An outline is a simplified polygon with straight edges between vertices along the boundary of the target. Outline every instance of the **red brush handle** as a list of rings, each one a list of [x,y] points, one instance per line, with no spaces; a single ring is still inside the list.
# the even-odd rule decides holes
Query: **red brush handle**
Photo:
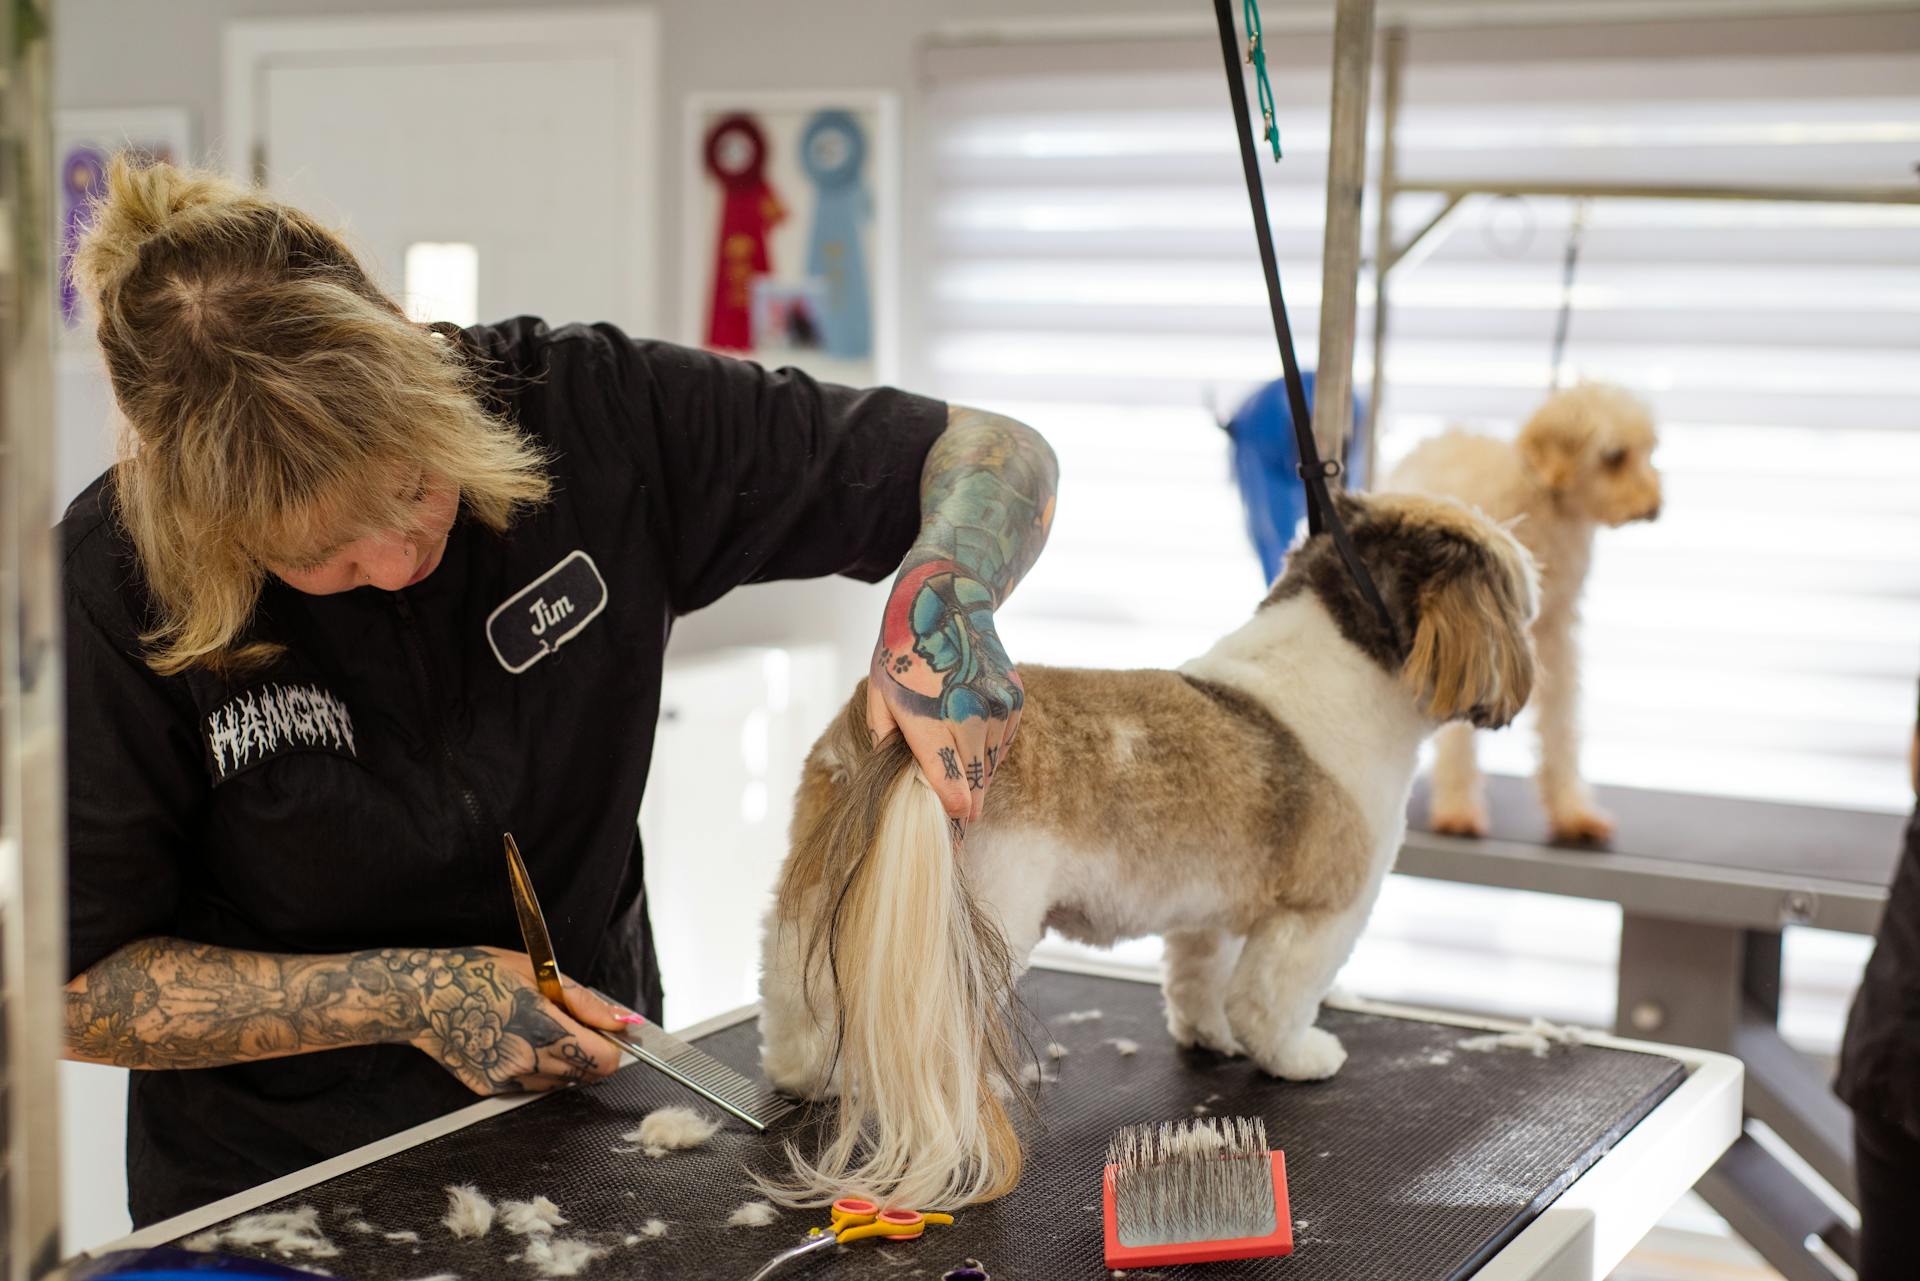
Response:
[[[1294,1248],[1283,1151],[1270,1151],[1275,1207],[1275,1231],[1263,1236],[1126,1247],[1119,1241],[1112,1165],[1105,1168],[1103,1183],[1105,1262],[1109,1269],[1161,1266],[1184,1263],[1200,1263],[1290,1254]]]

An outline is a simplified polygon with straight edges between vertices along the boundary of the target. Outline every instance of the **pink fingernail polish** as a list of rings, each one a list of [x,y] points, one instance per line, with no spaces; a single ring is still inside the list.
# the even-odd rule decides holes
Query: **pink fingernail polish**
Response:
[[[629,1025],[645,1025],[646,1021],[643,1017],[631,1014],[621,1014],[616,1016],[618,1022]]]

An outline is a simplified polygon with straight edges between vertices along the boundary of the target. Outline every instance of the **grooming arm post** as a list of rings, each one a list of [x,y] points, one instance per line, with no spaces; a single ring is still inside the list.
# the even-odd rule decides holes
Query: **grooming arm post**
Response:
[[[1384,37],[1382,56],[1383,66],[1382,129],[1378,173],[1375,248],[1373,263],[1375,290],[1371,353],[1371,392],[1365,415],[1367,476],[1371,484],[1378,475],[1378,428],[1386,385],[1385,356],[1389,300],[1388,277],[1396,256],[1393,238],[1393,198],[1398,179],[1397,152],[1397,128],[1407,37],[1405,26],[1390,26]]]
[[[1344,446],[1352,421],[1352,370],[1354,357],[1362,207],[1365,183],[1366,135],[1374,29],[1374,0],[1338,0],[1333,39],[1332,96],[1323,266],[1313,430],[1322,458],[1344,461]]]

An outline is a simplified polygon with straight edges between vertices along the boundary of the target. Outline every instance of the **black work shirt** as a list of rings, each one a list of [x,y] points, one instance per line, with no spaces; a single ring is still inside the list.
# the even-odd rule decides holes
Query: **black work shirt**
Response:
[[[1872,952],[1852,1004],[1842,1044],[1835,1089],[1855,1112],[1920,1139],[1920,809],[1916,809],[1905,831],[1904,849],[1897,865]]]
[[[508,417],[552,454],[553,497],[498,536],[462,513],[435,573],[398,593],[368,588],[317,598],[272,581],[261,596],[257,633],[289,647],[272,667],[229,680],[201,670],[162,678],[145,665],[138,636],[152,615],[130,544],[112,516],[111,472],[76,500],[60,527],[66,556],[70,830],[70,970],[76,975],[130,941],[147,935],[279,953],[486,945],[521,950],[501,853],[501,831],[512,830],[532,870],[562,969],[659,1018],[661,995],[651,951],[636,820],[648,772],[669,624],[745,582],[841,573],[876,581],[896,568],[918,530],[921,463],[947,418],[944,404],[890,389],[854,391],[593,325],[560,328],[526,317],[464,332],[490,364],[491,387]],[[144,1224],[325,1158],[474,1101],[441,1065],[406,1045],[328,1051],[212,1069],[133,1072],[127,1136],[133,1220]]]

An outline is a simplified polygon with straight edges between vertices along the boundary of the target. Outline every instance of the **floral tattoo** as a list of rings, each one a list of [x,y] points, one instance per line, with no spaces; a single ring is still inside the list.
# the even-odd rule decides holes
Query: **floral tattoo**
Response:
[[[493,954],[481,949],[376,949],[339,955],[295,956],[248,952],[162,937],[133,942],[91,967],[65,994],[68,1049],[78,1058],[133,1068],[199,1068],[340,1046],[415,1043],[480,1094],[522,1089],[520,1078],[537,1074],[581,1081],[593,1076],[594,1059],[551,1013],[529,981],[505,970]]]

